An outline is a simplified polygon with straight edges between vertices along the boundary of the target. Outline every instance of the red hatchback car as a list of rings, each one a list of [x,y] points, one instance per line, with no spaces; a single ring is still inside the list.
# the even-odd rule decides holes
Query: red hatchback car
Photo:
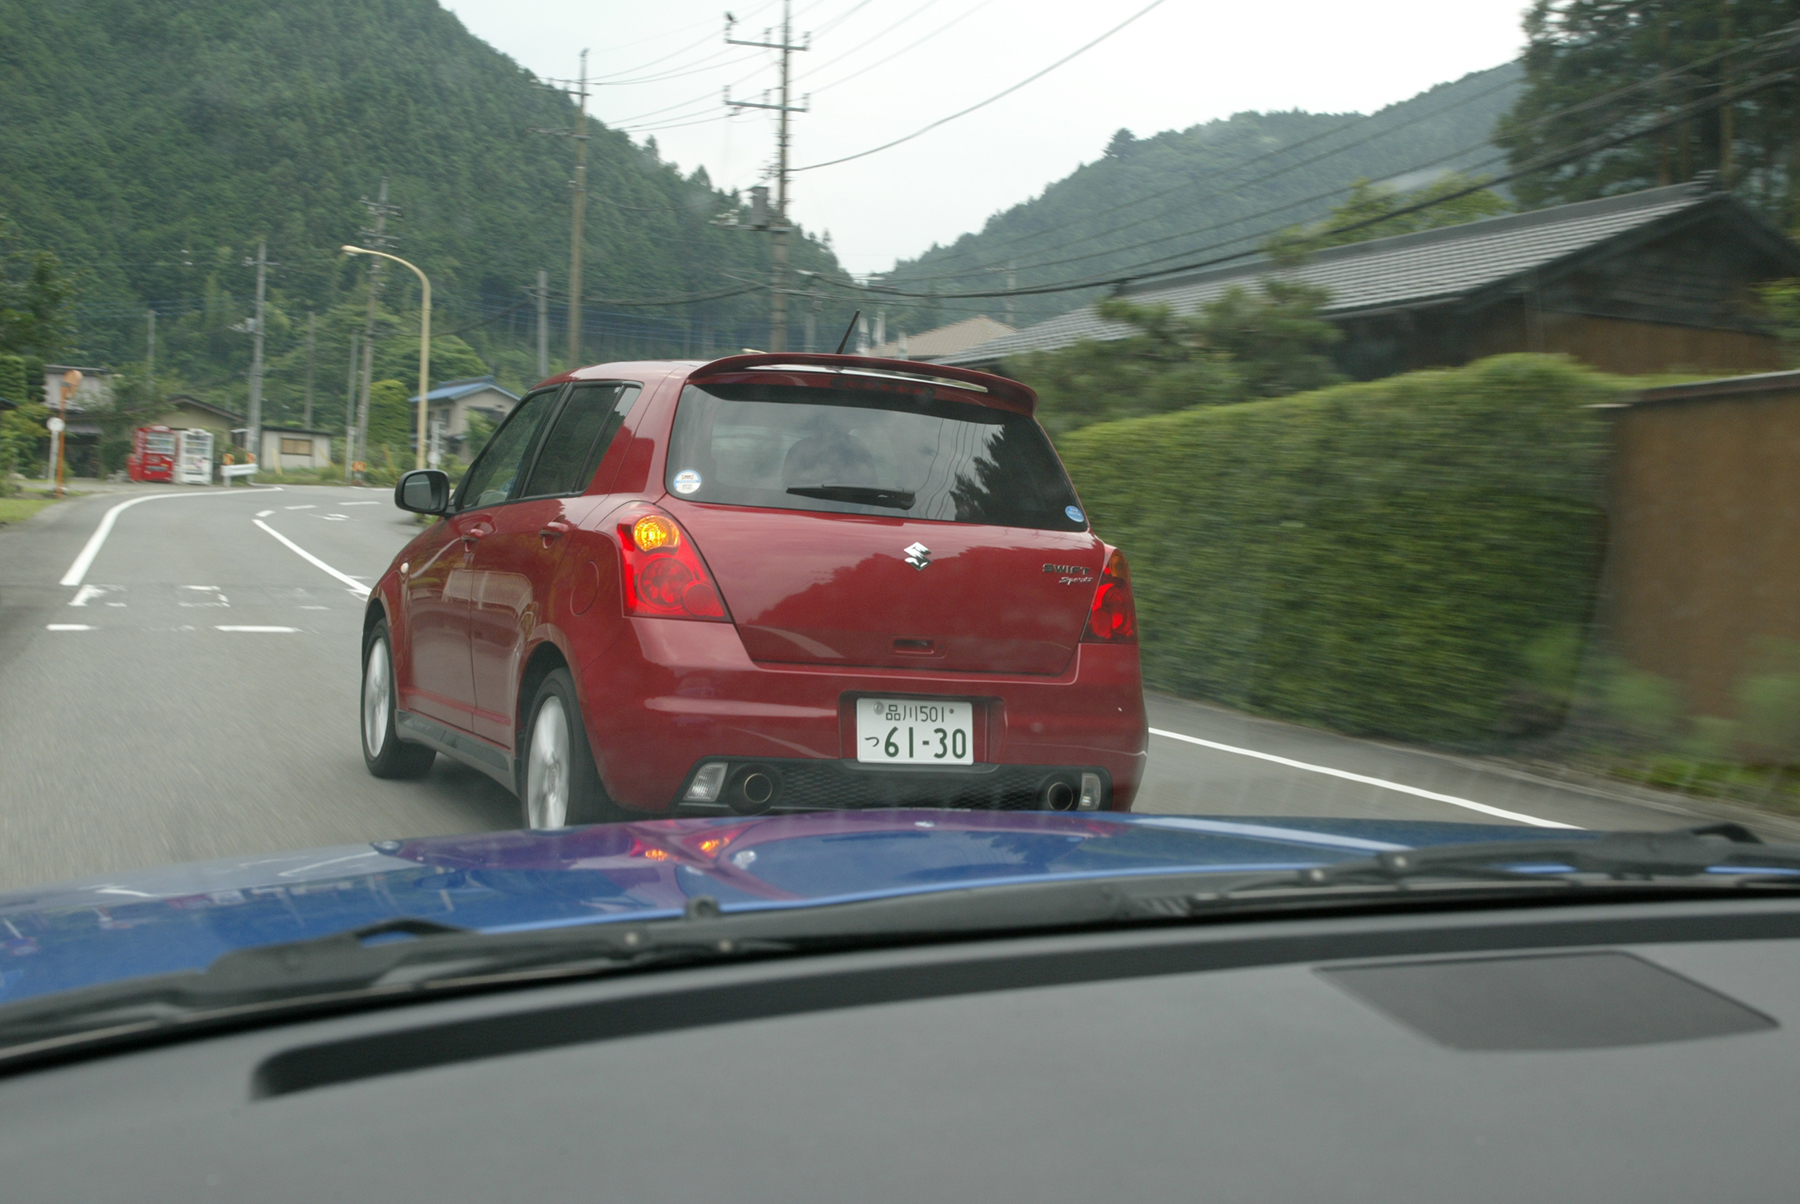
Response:
[[[365,622],[361,729],[367,767],[378,777],[419,777],[440,751],[489,774],[522,797],[527,826],[543,828],[653,814],[722,814],[907,805],[1052,810],[1128,809],[1145,763],[1147,734],[1130,581],[1123,555],[1096,538],[1022,384],[993,375],[911,362],[816,354],[747,354],[714,361],[612,363],[565,373],[531,392],[496,431],[453,493],[443,472],[412,471],[395,488],[401,508],[442,517],[404,548],[373,590]]]

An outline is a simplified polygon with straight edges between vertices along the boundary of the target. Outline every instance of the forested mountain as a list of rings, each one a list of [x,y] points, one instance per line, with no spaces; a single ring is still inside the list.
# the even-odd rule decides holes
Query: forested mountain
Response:
[[[431,275],[437,331],[462,336],[474,353],[448,343],[438,379],[487,366],[518,387],[536,372],[530,290],[541,267],[549,270],[553,300],[552,369],[561,368],[573,153],[571,139],[531,131],[574,129],[574,104],[477,38],[431,0],[0,0],[0,217],[10,220],[13,249],[55,252],[74,285],[73,323],[55,356],[116,366],[144,358],[147,308],[158,310],[158,377],[241,407],[251,340],[237,326],[251,313],[256,241],[266,237],[271,262],[267,393],[274,418],[294,413],[304,376],[306,314],[317,314],[315,363],[321,420],[343,404],[349,331],[361,326],[369,261],[351,261],[338,250],[371,223],[365,204],[388,178],[396,249]],[[589,123],[585,358],[761,345],[766,337],[766,292],[673,306],[628,306],[618,301],[718,292],[767,279],[768,237],[715,224],[738,200],[714,189],[701,171],[687,177],[623,135]],[[383,368],[403,378],[416,335],[417,290],[409,273],[389,267],[384,293]],[[792,249],[796,267],[840,274],[829,249],[802,237]]]
[[[1501,173],[1505,160],[1489,140],[1497,121],[1519,97],[1521,70],[1515,63],[1447,83],[1373,114],[1247,113],[1141,139],[1121,129],[1100,157],[1045,189],[1042,194],[992,217],[982,230],[897,265],[887,280],[896,289],[935,297],[888,304],[888,327],[916,331],[978,313],[1007,317],[1007,297],[958,300],[956,294],[1005,290],[1010,266],[1018,288],[1121,275],[1149,262],[1161,266],[1251,248],[1279,228],[1312,221],[1346,199],[1348,186],[1359,177],[1414,188],[1449,170]],[[1012,298],[1012,322],[1022,326],[1080,307],[1100,289]]]

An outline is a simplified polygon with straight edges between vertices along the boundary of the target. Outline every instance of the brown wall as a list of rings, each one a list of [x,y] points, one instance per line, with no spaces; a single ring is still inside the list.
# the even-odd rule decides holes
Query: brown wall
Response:
[[[1762,381],[1721,381],[1645,391],[1643,400],[1616,412],[1611,541],[1606,586],[1609,626],[1629,662],[1676,682],[1692,714],[1733,717],[1737,681],[1753,664],[1761,637],[1800,640],[1800,373],[1782,373]]]
[[[1622,374],[1684,373],[1761,373],[1782,368],[1780,343],[1771,337],[1733,329],[1707,328],[1566,313],[1526,311],[1516,305],[1489,310],[1473,339],[1474,359],[1518,350],[1568,354],[1600,370]]]

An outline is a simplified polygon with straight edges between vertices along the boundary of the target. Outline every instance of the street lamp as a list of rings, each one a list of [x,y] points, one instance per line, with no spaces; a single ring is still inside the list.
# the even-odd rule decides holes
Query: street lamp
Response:
[[[373,255],[399,263],[415,273],[422,284],[422,305],[419,365],[419,405],[416,432],[416,468],[426,468],[427,424],[430,344],[431,288],[429,280],[423,271],[409,261],[390,253],[345,244],[340,249],[347,254]]]

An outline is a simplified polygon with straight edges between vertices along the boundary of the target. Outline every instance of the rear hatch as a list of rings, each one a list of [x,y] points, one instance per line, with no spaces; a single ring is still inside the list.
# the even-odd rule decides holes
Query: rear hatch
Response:
[[[1104,555],[1040,426],[1026,413],[961,399],[955,391],[910,382],[838,378],[820,386],[785,383],[708,383],[687,386],[679,403],[667,466],[668,507],[692,536],[715,577],[750,656],[766,662],[1056,675],[1065,669],[1082,635]]]

